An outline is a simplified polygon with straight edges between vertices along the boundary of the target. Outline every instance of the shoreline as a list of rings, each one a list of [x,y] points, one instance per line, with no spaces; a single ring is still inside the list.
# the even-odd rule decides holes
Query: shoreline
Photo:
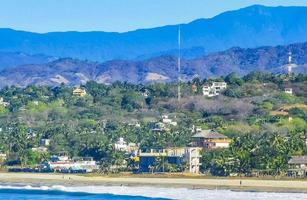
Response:
[[[238,191],[261,192],[300,193],[307,193],[307,181],[301,180],[274,180],[260,179],[238,178],[234,179],[226,178],[212,178],[202,177],[198,178],[188,177],[178,178],[166,177],[168,178],[160,177],[128,177],[124,176],[120,177],[96,176],[89,176],[70,174],[46,174],[24,173],[0,173],[0,185],[13,186],[24,186],[28,185],[36,187],[43,186],[50,186],[59,185],[72,187],[83,186],[143,186],[167,188],[185,188],[190,189],[227,190]]]

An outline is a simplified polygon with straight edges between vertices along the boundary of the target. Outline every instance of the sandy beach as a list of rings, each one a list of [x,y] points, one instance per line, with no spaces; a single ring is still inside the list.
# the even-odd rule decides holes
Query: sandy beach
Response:
[[[269,180],[251,179],[243,178],[245,179],[215,178],[163,178],[133,177],[118,177],[96,176],[90,176],[67,174],[44,174],[22,173],[0,173],[0,184],[5,185],[45,185],[49,186],[54,185],[80,186],[87,185],[106,185],[145,186],[170,187],[177,187],[192,188],[196,189],[200,188],[215,189],[247,190],[252,191],[288,192],[307,192],[307,181],[301,180]]]

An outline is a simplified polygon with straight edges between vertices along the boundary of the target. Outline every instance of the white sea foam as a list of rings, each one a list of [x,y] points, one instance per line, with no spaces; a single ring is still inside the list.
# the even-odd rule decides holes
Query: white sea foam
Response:
[[[50,187],[46,186],[35,187],[31,186],[15,187],[17,186],[0,186],[0,189],[16,189],[39,190],[55,190],[69,192],[82,192],[98,194],[112,194],[119,195],[142,196],[156,198],[166,198],[180,200],[215,200],[219,199],[232,200],[272,200],[279,199],[277,200],[302,199],[307,199],[307,193],[279,193],[257,192],[238,192],[227,190],[216,190],[198,189],[176,188],[168,188],[146,187],[115,186],[89,186],[71,187],[67,187],[59,185],[55,185]]]

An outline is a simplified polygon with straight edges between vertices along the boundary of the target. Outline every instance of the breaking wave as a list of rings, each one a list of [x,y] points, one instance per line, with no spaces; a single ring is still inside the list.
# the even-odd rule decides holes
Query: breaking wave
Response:
[[[243,191],[219,190],[198,189],[178,188],[167,188],[151,187],[143,186],[145,187],[115,186],[80,186],[68,187],[60,185],[48,186],[37,186],[37,187],[28,185],[26,186],[6,186],[2,185],[0,188],[0,197],[1,195],[1,190],[10,191],[12,193],[20,191],[25,191],[29,193],[37,192],[46,194],[51,195],[61,194],[65,193],[73,196],[88,195],[106,195],[111,197],[113,195],[118,195],[123,196],[123,199],[156,199],[163,200],[167,199],[188,200],[214,200],[219,199],[242,200],[248,199],[255,200],[261,200],[265,199],[270,200],[276,199],[280,200],[297,199],[307,199],[307,193],[282,193],[260,192]],[[104,196],[107,199],[114,199],[112,198],[108,198]],[[148,198],[141,198],[146,197]]]

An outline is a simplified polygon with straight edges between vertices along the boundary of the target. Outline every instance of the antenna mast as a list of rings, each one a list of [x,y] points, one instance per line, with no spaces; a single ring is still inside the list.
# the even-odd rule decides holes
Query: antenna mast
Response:
[[[178,64],[177,62],[178,66],[178,89],[177,93],[178,91],[177,97],[178,95],[178,102],[180,102],[181,98],[181,75],[180,77],[181,73],[181,31],[180,26],[179,24],[178,33]]]
[[[288,57],[289,55],[288,60],[288,74],[290,78],[292,71],[292,52],[290,51],[289,50]]]

